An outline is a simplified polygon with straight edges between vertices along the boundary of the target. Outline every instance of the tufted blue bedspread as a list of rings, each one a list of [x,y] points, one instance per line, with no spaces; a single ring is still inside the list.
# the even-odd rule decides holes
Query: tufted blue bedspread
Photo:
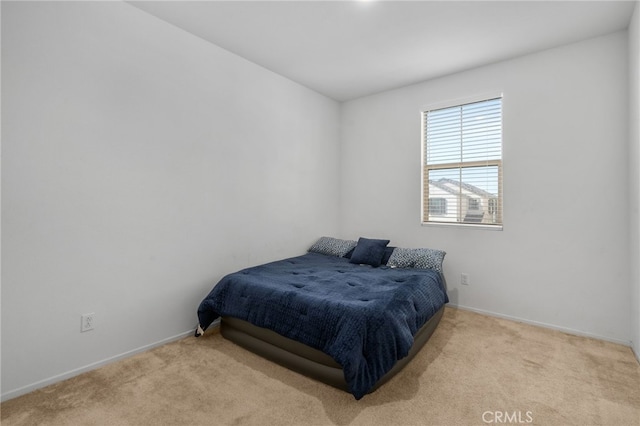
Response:
[[[204,331],[218,316],[232,316],[273,331],[327,353],[342,366],[350,392],[358,399],[365,395],[396,362],[407,355],[413,343],[413,337],[419,328],[448,300],[440,273],[425,269],[396,269],[383,266],[376,268],[349,263],[349,259],[314,253],[249,268],[224,277],[201,303],[198,310],[200,326]]]

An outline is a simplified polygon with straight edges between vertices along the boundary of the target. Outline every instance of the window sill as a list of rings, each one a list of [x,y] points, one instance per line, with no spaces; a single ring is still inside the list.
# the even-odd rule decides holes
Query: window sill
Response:
[[[458,223],[446,222],[431,222],[422,222],[420,226],[431,227],[448,227],[461,228],[476,229],[496,231],[503,231],[503,225],[479,224]]]

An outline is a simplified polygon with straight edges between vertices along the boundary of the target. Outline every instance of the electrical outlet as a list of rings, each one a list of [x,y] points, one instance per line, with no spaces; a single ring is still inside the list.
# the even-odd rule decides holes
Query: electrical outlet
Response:
[[[468,286],[470,282],[470,278],[468,274],[466,273],[461,273],[461,285],[466,285]]]
[[[94,313],[90,313],[88,314],[83,314],[81,317],[81,332],[85,332],[94,329],[94,318],[95,314]]]

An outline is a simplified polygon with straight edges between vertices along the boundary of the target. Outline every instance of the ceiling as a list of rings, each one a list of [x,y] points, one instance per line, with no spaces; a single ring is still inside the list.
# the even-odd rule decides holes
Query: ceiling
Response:
[[[132,5],[199,37],[338,101],[344,101],[395,88],[627,28],[635,3],[631,1],[385,1],[131,1]]]

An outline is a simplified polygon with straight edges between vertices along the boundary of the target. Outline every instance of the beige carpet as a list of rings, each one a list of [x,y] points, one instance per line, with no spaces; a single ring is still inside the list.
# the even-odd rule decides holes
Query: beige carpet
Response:
[[[562,333],[455,309],[448,308],[438,328],[428,344],[405,369],[380,389],[358,401],[348,394],[289,371],[246,351],[222,338],[216,330],[209,331],[201,338],[186,338],[6,402],[0,406],[2,425],[375,425],[472,425],[497,424],[575,425],[640,425],[640,366],[628,347]]]

